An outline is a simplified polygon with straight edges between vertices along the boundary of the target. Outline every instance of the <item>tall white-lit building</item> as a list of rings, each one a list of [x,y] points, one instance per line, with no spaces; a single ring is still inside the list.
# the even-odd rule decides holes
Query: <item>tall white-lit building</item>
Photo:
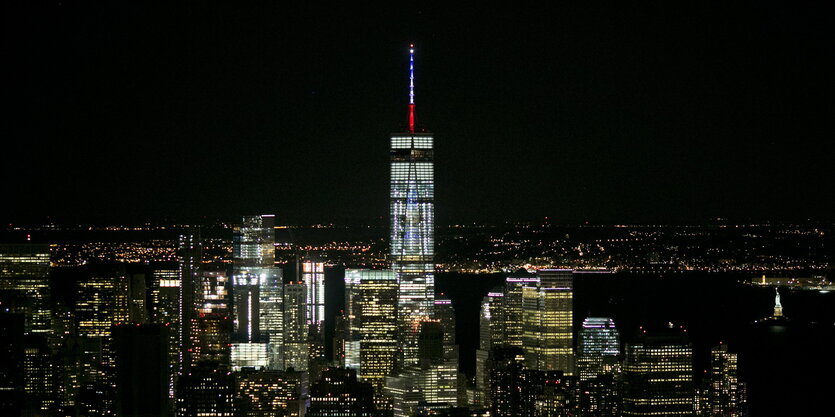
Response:
[[[282,272],[280,268],[270,268],[260,284],[260,327],[262,335],[265,335],[268,343],[269,369],[275,370],[279,370],[283,369],[283,346],[284,330],[283,293],[284,289]]]
[[[302,263],[302,272],[301,276],[302,280],[307,287],[307,298],[306,319],[308,324],[314,326],[318,329],[322,329],[325,313],[325,291],[324,268],[324,263],[316,261],[307,260]]]
[[[619,404],[620,392],[619,386],[621,370],[619,334],[612,319],[600,317],[588,317],[584,321],[578,335],[577,362],[577,372],[579,376],[579,396],[581,411],[585,414],[597,416],[620,416]]]
[[[407,132],[392,134],[390,145],[390,176],[391,264],[399,283],[398,307],[402,345],[403,366],[417,365],[417,331],[420,322],[433,317],[434,297],[434,172],[433,135],[423,131],[418,132],[415,128],[414,81],[414,47],[410,46],[410,82],[409,127]]]
[[[260,292],[262,280],[266,280],[266,276],[274,273],[274,215],[269,215],[243,216],[242,225],[234,229],[233,236],[233,283],[235,340],[239,342],[261,342],[260,321],[261,317],[260,308]]]
[[[283,350],[284,370],[292,368],[296,371],[308,372],[308,327],[306,321],[306,285],[302,282],[291,282],[285,284],[283,297],[284,313],[284,329]]]

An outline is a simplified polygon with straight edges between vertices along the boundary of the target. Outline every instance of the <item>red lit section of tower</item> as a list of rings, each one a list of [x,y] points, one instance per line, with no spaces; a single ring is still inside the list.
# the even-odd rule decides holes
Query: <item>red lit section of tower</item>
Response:
[[[414,90],[414,44],[410,44],[409,50],[410,58],[410,78],[409,101],[409,133],[415,133],[415,113]]]

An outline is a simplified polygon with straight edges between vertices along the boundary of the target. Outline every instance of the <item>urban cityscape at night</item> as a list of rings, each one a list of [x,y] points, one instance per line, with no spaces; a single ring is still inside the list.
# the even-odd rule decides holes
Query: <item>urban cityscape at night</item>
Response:
[[[337,417],[801,416],[826,414],[835,368],[835,305],[832,108],[835,28],[814,6],[765,2],[753,8],[692,5],[613,7],[516,6],[505,9],[392,5],[377,9],[260,3],[239,6],[192,3],[164,6],[122,0],[108,4],[49,1],[4,4],[7,102],[3,173],[6,183],[0,219],[0,416]]]

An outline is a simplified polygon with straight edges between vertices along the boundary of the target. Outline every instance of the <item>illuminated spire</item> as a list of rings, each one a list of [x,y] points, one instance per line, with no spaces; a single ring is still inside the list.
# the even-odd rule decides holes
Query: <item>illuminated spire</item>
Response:
[[[410,80],[409,95],[409,132],[414,134],[415,130],[415,113],[414,90],[414,44],[410,44],[409,49],[410,58],[409,73]]]

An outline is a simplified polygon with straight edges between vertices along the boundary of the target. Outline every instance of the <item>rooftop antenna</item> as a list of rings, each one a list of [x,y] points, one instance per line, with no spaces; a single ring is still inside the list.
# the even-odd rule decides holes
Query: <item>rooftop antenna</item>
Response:
[[[410,85],[409,90],[409,133],[415,133],[415,113],[414,90],[414,45],[412,42],[409,46],[410,61],[409,70]]]

